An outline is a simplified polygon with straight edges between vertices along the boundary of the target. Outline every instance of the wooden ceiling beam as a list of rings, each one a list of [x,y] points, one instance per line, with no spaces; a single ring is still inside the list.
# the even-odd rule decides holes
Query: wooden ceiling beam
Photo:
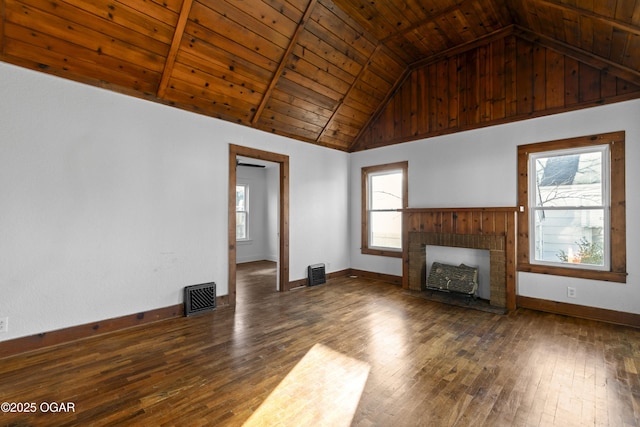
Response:
[[[472,41],[461,44],[436,54],[417,61],[409,65],[411,69],[421,68],[429,64],[446,58],[455,56],[473,49],[487,44],[513,34],[515,26],[514,25],[510,25],[478,38]]]
[[[175,63],[190,12],[194,0],[184,0],[182,6],[170,48],[166,59],[164,68],[158,87],[157,94],[158,98],[164,98]]]
[[[278,67],[265,92],[261,102],[257,109],[251,122],[255,127],[273,91],[283,72],[288,60],[296,46],[299,38],[318,0],[311,0],[307,6],[307,8],[295,31]]]
[[[381,44],[377,44],[366,64],[362,68],[347,92],[344,97],[343,96],[334,110],[331,116],[325,125],[322,131],[316,140],[318,143],[328,130],[330,126],[334,120],[341,106],[348,97],[349,97],[364,74],[369,68],[371,64],[373,57],[378,53],[382,46]]]
[[[401,87],[404,82],[408,77],[413,69],[411,66],[407,66],[404,71],[391,88],[382,102],[378,106],[376,111],[371,115],[369,119],[362,127],[348,148],[348,152],[353,152],[365,148],[361,146],[361,137],[366,132],[369,127],[380,115],[397,90]],[[385,49],[385,45],[381,45]]]
[[[598,69],[634,84],[640,87],[640,72],[609,60],[587,51],[557,40],[553,38],[536,33],[522,27],[516,26],[514,32],[516,36],[541,45]]]
[[[530,0],[532,3],[537,4],[544,5],[564,11],[574,12],[574,13],[594,19],[619,29],[623,31],[631,33],[635,35],[640,35],[640,27],[613,19],[609,17],[568,4],[560,2],[556,0]]]

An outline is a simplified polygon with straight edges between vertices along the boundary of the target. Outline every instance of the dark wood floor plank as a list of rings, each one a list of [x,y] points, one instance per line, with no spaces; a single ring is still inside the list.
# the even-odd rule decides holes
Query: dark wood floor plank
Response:
[[[317,342],[346,356],[367,363],[371,368],[351,426],[529,426],[564,425],[640,426],[640,330],[627,327],[521,309],[509,315],[498,315],[438,303],[411,295],[396,285],[362,278],[335,278],[322,285],[282,293],[276,292],[275,263],[259,262],[239,265],[237,307],[186,318],[174,318],[11,357],[0,359],[0,402],[73,402],[76,412],[44,413],[39,406],[34,414],[0,412],[0,425],[139,425],[240,426],[249,418]],[[304,405],[314,405],[314,396],[308,396]]]

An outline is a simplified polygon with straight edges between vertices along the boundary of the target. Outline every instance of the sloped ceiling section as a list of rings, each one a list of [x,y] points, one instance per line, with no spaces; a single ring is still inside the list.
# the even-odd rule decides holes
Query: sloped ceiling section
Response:
[[[456,54],[449,55],[412,70],[391,99],[363,131],[349,150],[356,151],[471,129],[520,120],[640,97],[640,82],[635,84],[626,79],[626,73],[620,70],[600,69],[574,58],[579,55],[562,54],[537,42],[537,37],[528,32],[520,30]]]
[[[448,132],[637,97],[640,84],[640,0],[115,0],[0,0],[0,60],[19,65],[338,150],[355,151]],[[597,89],[586,82],[598,78]]]

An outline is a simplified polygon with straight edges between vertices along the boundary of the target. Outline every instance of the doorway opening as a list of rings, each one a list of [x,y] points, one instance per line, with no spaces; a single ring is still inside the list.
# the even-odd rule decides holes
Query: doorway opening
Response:
[[[277,286],[279,291],[284,292],[290,290],[289,279],[289,185],[288,179],[289,163],[289,156],[230,144],[229,157],[229,195],[228,218],[229,228],[228,232],[229,254],[228,258],[229,284],[229,306],[236,306],[237,286],[238,238],[236,199],[237,168],[238,158],[260,161],[277,163],[279,167],[278,178],[278,204],[277,215],[278,229]]]

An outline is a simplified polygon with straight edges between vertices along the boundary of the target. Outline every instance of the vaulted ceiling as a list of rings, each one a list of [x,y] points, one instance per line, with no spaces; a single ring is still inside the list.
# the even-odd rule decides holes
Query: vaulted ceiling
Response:
[[[1,0],[0,60],[312,143],[346,151],[354,151],[442,133],[557,112],[640,96],[640,0],[129,0]],[[424,105],[414,93],[423,91]],[[598,79],[597,88],[586,79]],[[401,130],[384,131],[391,126]]]

